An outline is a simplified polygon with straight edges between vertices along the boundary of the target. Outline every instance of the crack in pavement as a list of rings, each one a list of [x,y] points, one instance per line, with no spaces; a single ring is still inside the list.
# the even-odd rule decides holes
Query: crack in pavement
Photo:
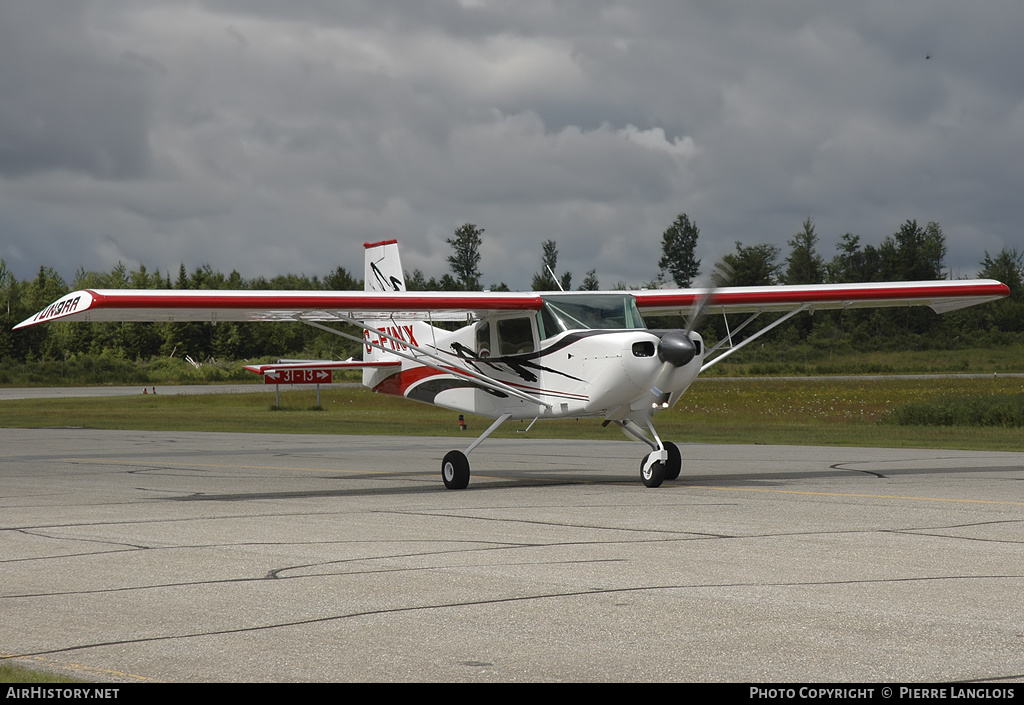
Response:
[[[998,580],[1024,578],[1024,573],[1014,575],[934,576],[826,581],[811,581],[759,583],[669,584],[553,592],[500,598],[448,602],[358,611],[343,614],[244,627],[96,642],[18,654],[17,657],[42,656],[96,648],[249,633],[347,620],[356,618],[514,603],[606,595],[664,591],[745,588],[825,587],[830,586],[907,583],[912,582]]]

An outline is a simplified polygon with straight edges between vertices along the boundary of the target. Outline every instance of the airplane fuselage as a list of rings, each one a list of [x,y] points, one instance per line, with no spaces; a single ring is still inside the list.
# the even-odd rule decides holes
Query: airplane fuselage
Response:
[[[405,360],[399,370],[391,369],[368,375],[368,385],[378,392],[398,395],[462,412],[494,417],[509,413],[513,419],[580,417],[630,418],[637,412],[648,413],[654,408],[663,408],[663,395],[651,391],[660,374],[659,391],[671,393],[672,404],[697,376],[704,355],[699,355],[683,367],[666,367],[657,354],[660,335],[644,329],[570,330],[553,335],[534,350],[530,339],[519,340],[519,350],[506,349],[505,354],[494,354],[481,340],[483,326],[500,326],[500,321],[487,321],[449,332],[420,323],[409,326],[403,337],[450,359],[453,366],[465,367],[545,401],[549,407],[494,390],[436,368]],[[496,350],[501,350],[502,341],[493,341]]]

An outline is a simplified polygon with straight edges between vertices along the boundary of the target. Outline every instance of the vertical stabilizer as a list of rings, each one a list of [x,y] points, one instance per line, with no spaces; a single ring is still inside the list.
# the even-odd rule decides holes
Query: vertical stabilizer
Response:
[[[394,292],[406,290],[403,270],[401,266],[397,240],[388,240],[379,242],[364,244],[365,254],[364,288],[368,292]]]
[[[401,264],[397,240],[388,240],[379,242],[364,244],[365,252],[364,287],[365,292],[381,292],[385,293],[402,292],[406,290],[403,270]],[[395,373],[395,368],[376,369],[372,368],[363,368],[363,385],[374,388],[386,377]],[[364,345],[363,358],[364,362],[401,361],[398,356],[370,345]],[[403,327],[392,322],[378,320],[367,323],[391,336],[403,337]],[[364,340],[378,342],[386,347],[399,345],[364,329]]]

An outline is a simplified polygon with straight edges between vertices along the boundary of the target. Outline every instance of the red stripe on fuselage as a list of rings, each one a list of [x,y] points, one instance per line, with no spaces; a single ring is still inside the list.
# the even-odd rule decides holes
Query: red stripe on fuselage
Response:
[[[433,368],[422,366],[401,371],[389,376],[372,389],[376,392],[404,397],[410,387],[416,383],[434,376],[446,374]]]

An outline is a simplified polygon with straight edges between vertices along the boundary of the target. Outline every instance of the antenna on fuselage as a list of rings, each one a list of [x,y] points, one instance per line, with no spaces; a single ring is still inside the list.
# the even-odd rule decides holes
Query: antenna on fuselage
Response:
[[[564,289],[560,283],[560,282],[553,271],[550,266],[546,264],[545,266],[550,275],[551,275],[552,279],[556,284],[561,292],[564,292]]]

